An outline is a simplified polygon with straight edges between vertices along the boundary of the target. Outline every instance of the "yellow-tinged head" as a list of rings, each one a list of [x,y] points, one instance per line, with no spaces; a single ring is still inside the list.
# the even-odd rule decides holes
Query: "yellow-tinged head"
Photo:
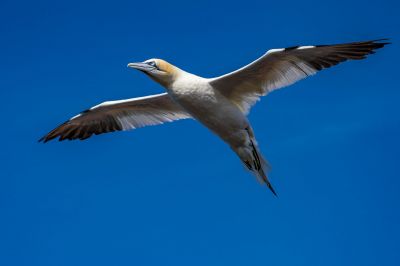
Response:
[[[137,63],[129,63],[127,66],[141,71],[160,84],[165,87],[169,87],[175,80],[177,76],[181,70],[169,63],[161,59],[150,59],[143,62]]]

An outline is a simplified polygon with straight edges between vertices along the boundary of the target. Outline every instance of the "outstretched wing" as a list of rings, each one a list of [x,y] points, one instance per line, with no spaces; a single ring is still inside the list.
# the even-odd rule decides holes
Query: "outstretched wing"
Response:
[[[166,92],[161,94],[116,101],[108,101],[95,106],[75,116],[50,132],[39,140],[45,142],[58,137],[60,141],[67,139],[70,140],[78,139],[82,140],[88,138],[94,134],[96,135],[109,132],[133,129],[150,125],[156,125],[181,119],[190,118],[190,115],[185,112],[182,108],[173,101]]]
[[[373,54],[375,49],[381,48],[388,43],[383,40],[378,40],[332,45],[304,46],[298,46],[280,49],[274,49],[270,50],[264,55],[255,61],[235,71],[216,78],[210,79],[210,84],[222,94],[239,106],[244,113],[248,113],[250,108],[261,96],[265,95],[274,90],[290,85],[323,69],[328,68],[344,61],[364,59],[369,54]]]

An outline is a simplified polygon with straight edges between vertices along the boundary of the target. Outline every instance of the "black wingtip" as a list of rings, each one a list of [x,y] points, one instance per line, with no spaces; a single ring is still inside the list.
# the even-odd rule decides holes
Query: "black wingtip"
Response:
[[[388,38],[382,38],[378,39],[370,40],[370,42],[374,42],[387,41],[390,39]]]
[[[388,38],[381,38],[383,39],[378,39],[365,42],[366,43],[371,46],[372,50],[383,48],[385,46],[391,44],[391,43]],[[371,52],[372,54],[372,51]]]
[[[372,40],[371,42],[376,45],[378,45],[380,46],[376,48],[381,48],[385,46],[386,45],[392,44],[391,41],[390,43],[388,38],[384,38],[382,39]]]
[[[391,39],[387,38],[379,38],[381,39],[376,39],[372,40],[355,42],[347,43],[336,44],[320,45],[314,45],[317,47],[322,47],[338,45],[355,45],[364,44],[375,45],[374,49],[378,49],[390,44],[392,43],[388,41]]]
[[[48,134],[44,135],[46,136],[41,137],[38,141],[40,143],[46,143],[50,140],[52,139],[48,137]]]

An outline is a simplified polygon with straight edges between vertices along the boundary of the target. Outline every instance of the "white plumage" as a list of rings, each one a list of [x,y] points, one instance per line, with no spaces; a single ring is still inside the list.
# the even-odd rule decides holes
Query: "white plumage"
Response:
[[[140,63],[132,63],[128,66],[142,71],[165,88],[167,92],[161,94],[116,101],[109,101],[95,106],[75,116],[50,132],[39,140],[46,142],[55,138],[60,140],[85,139],[93,135],[120,130],[128,130],[150,125],[156,125],[181,119],[193,118],[199,121],[226,142],[239,157],[245,166],[250,171],[276,195],[266,175],[269,167],[267,162],[262,156],[257,144],[253,130],[246,116],[259,97],[263,96],[274,90],[290,85],[319,71],[350,59],[362,59],[388,43],[381,40],[332,45],[308,46],[298,46],[286,48],[269,50],[266,54],[253,62],[237,70],[219,77],[206,79],[184,71],[160,59],[150,59]]]

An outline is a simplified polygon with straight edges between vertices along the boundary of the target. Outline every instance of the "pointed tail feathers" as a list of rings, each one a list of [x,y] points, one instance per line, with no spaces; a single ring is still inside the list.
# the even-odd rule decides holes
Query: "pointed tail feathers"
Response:
[[[257,177],[257,179],[261,184],[265,184],[271,191],[276,197],[278,195],[269,180],[266,174],[270,168],[268,163],[262,156],[255,145],[251,138],[249,145],[243,146],[235,150],[239,156],[243,163],[250,172]]]
[[[277,194],[272,185],[268,179],[267,175],[266,175],[262,169],[261,168],[261,173],[258,174],[261,174],[261,177],[263,181],[263,183],[265,183],[272,193],[277,197]]]

